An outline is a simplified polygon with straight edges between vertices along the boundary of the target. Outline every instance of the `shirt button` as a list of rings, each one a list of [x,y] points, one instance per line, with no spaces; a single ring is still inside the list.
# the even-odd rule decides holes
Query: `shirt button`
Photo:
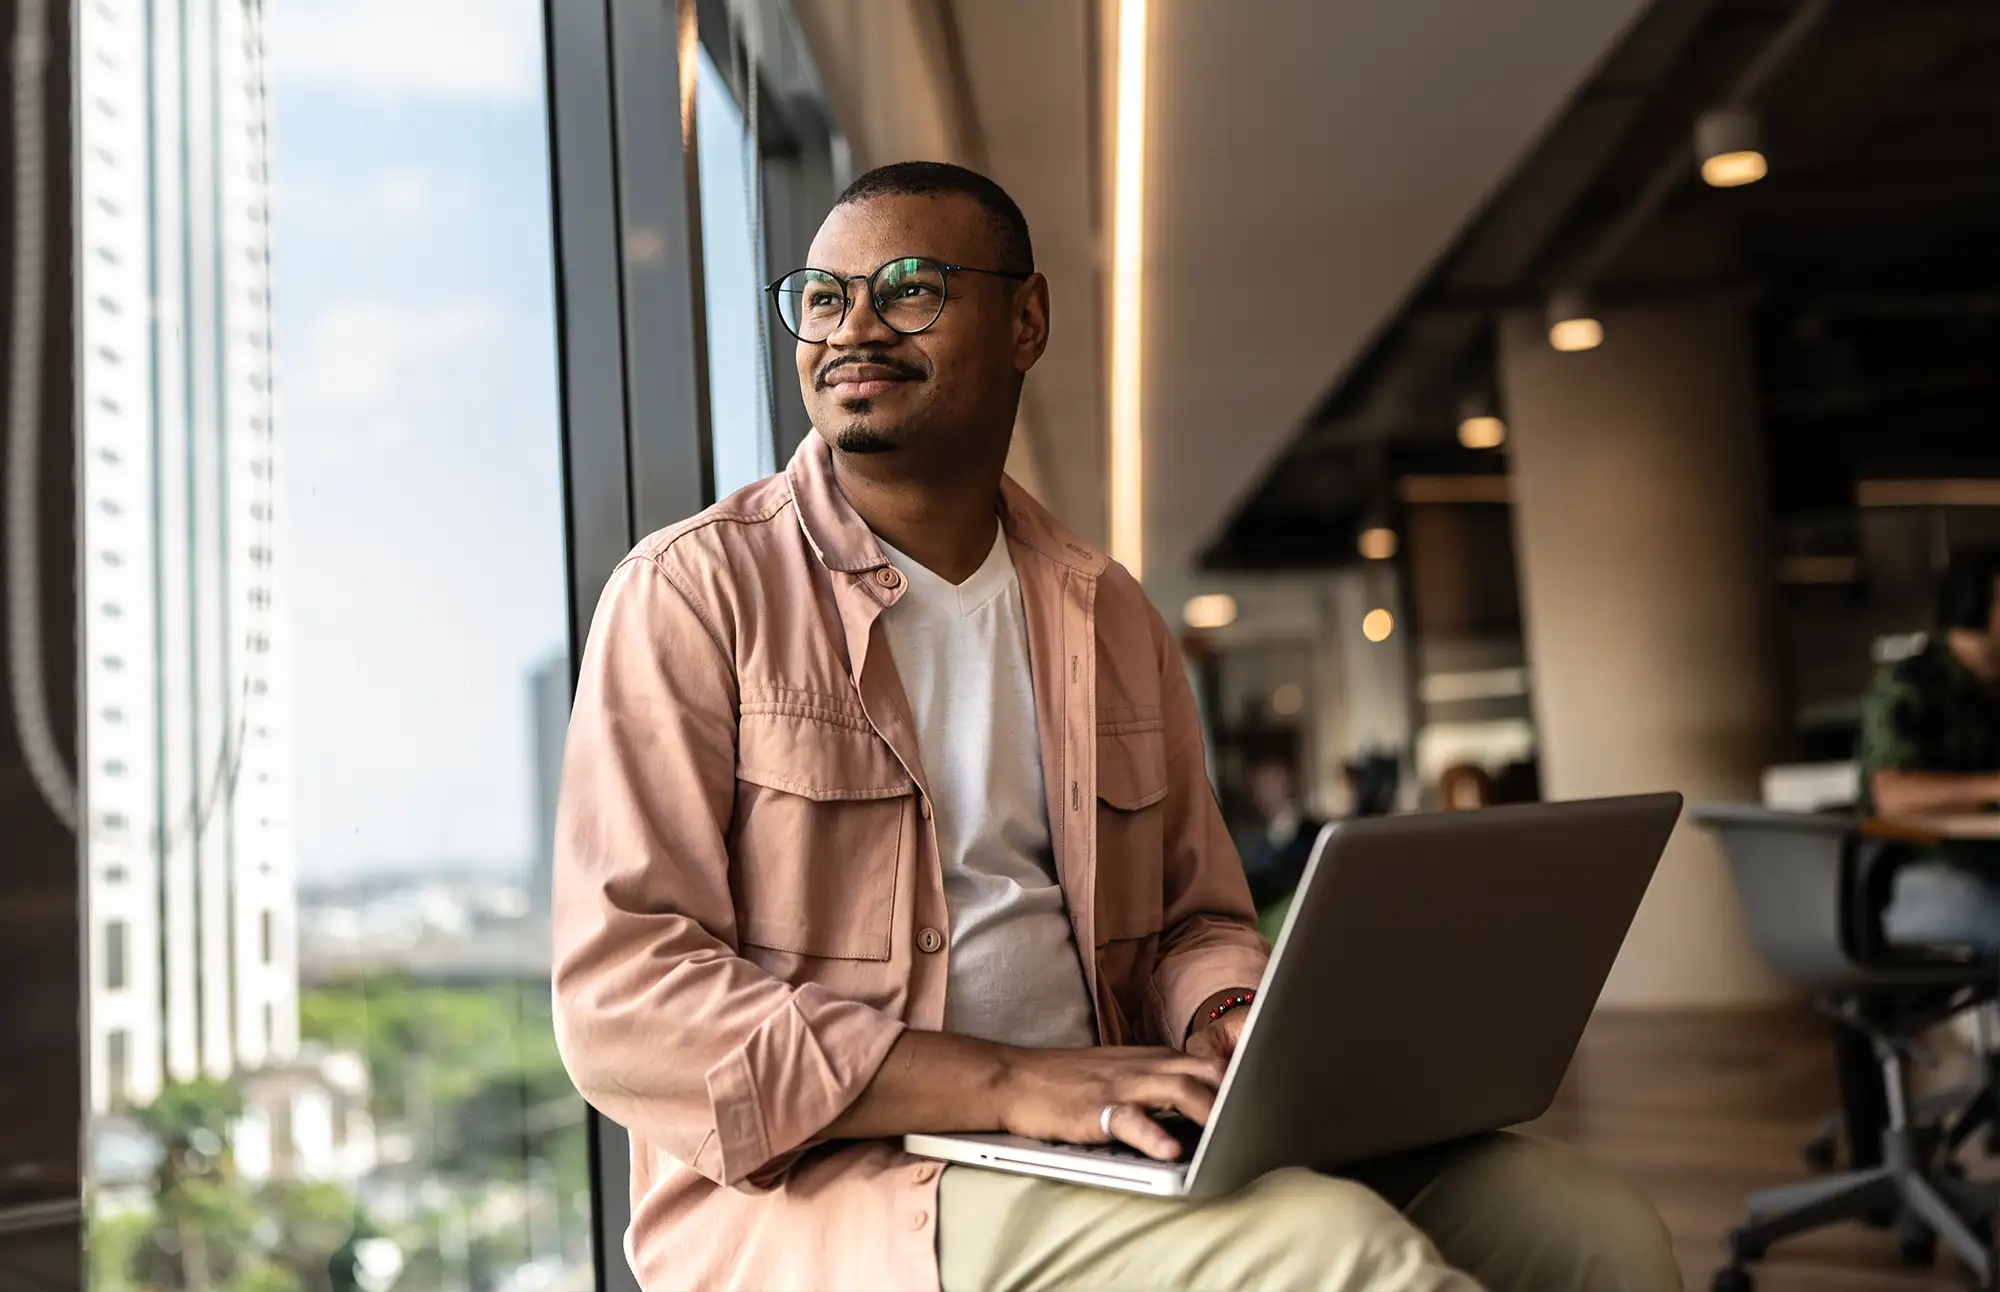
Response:
[[[916,1167],[912,1173],[914,1182],[918,1184],[926,1184],[936,1176],[937,1172],[936,1166],[932,1164],[924,1164]]]
[[[911,1214],[910,1223],[912,1230],[922,1230],[929,1222],[929,1212],[919,1210]]]
[[[933,815],[933,810],[929,798],[925,797],[920,799],[919,808],[921,817],[927,820],[931,819]]]
[[[899,571],[892,568],[882,568],[876,572],[876,582],[885,589],[894,589],[902,583],[902,576]]]
[[[926,954],[937,953],[943,944],[943,937],[936,929],[927,927],[919,932],[917,942],[919,949]]]

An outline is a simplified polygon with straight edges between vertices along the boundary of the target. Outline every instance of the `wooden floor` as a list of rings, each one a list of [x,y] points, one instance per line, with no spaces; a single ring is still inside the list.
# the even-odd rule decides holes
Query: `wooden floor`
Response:
[[[1555,1108],[1531,1129],[1575,1145],[1626,1174],[1652,1197],[1672,1231],[1688,1288],[1704,1292],[1720,1260],[1722,1235],[1739,1222],[1742,1199],[1754,1190],[1807,1178],[1800,1154],[1817,1120],[1835,1106],[1826,1022],[1807,1011],[1605,1016],[1592,1023]],[[1868,1227],[1844,1226],[1782,1242],[1754,1271],[1759,1292],[1966,1292],[1974,1286],[1968,1272],[1947,1255],[1930,1271],[1909,1271],[1897,1264],[1893,1236]]]

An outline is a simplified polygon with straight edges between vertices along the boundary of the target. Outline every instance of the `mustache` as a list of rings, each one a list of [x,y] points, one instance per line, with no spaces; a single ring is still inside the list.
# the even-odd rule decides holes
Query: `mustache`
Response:
[[[867,366],[880,367],[908,380],[922,380],[927,374],[921,367],[908,361],[884,355],[856,354],[846,354],[832,359],[816,371],[814,378],[815,390],[825,390],[830,383],[832,375],[844,367]]]

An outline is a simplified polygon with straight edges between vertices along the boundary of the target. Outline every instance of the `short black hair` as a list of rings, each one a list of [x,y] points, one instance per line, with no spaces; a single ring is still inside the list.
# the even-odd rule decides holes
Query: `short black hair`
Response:
[[[1025,274],[1034,272],[1034,254],[1028,225],[1018,205],[998,183],[978,172],[950,163],[923,161],[903,161],[871,169],[851,182],[835,202],[836,207],[872,198],[891,196],[965,196],[977,203],[988,217],[996,237],[1001,263],[984,267]]]
[[[1991,625],[1997,584],[2000,580],[2000,546],[1985,546],[1962,550],[1952,555],[1938,589],[1937,622],[1939,628],[1984,631]]]

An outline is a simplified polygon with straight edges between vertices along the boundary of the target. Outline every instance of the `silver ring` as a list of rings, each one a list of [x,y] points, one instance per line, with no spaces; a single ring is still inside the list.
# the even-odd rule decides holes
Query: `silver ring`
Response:
[[[1112,1138],[1111,1119],[1118,1106],[1114,1104],[1108,1104],[1102,1110],[1100,1116],[1100,1128],[1107,1139]]]

